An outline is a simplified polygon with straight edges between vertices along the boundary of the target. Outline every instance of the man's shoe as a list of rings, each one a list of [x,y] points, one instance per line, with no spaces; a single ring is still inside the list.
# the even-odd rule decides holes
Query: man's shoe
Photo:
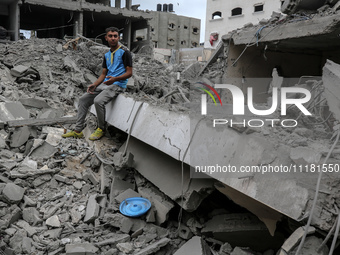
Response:
[[[83,136],[84,136],[82,132],[76,133],[78,132],[72,131],[71,131],[67,133],[62,135],[63,138],[67,138],[71,137],[76,138],[83,138]]]
[[[99,140],[103,135],[104,137],[104,133],[102,129],[98,128],[97,128],[94,133],[91,134],[89,138],[89,140],[95,141],[93,140]]]

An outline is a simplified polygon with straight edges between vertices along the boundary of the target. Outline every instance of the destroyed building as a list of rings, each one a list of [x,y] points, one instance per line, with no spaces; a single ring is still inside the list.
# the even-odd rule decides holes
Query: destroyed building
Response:
[[[131,49],[139,50],[144,47],[150,47],[152,43],[155,48],[174,49],[197,47],[199,46],[200,31],[200,19],[176,15],[173,8],[173,4],[163,4],[163,11],[144,11],[138,10],[139,5],[132,5],[132,0],[127,0],[122,8],[122,0],[116,0],[111,8],[111,1],[98,1],[82,0],[74,1],[70,0],[56,1],[49,1],[29,0],[25,1],[13,0],[6,0],[0,3],[1,10],[0,14],[1,22],[7,30],[10,40],[19,40],[19,29],[35,31],[37,38],[64,38],[64,36],[74,37],[83,36],[96,40],[104,40],[104,35],[102,34],[106,27],[114,25],[122,31],[121,42]]]
[[[129,81],[129,90],[107,106],[107,120],[110,125],[109,136],[92,144],[85,139],[61,140],[60,135],[72,124],[77,99],[100,71],[101,55],[108,49],[80,39],[74,47],[64,39],[30,39],[1,45],[0,79],[1,83],[0,162],[0,250],[6,254],[191,254],[277,254],[281,255],[294,254],[300,249],[300,254],[337,254],[338,223],[339,149],[339,75],[338,43],[339,3],[332,2],[317,9],[284,15],[276,14],[269,20],[240,29],[223,36],[224,45],[216,50],[206,65],[195,63],[189,65],[158,62],[150,55],[134,54],[134,75]],[[257,123],[269,118],[281,120],[260,127],[224,124],[215,129],[210,118],[201,115],[201,94],[196,88],[200,86],[215,86],[227,111],[235,103],[231,94],[218,87],[219,84],[233,84],[247,97],[248,87],[253,87],[253,106],[257,109],[269,109],[274,91],[286,87],[303,88],[311,92],[311,101],[304,106],[313,114],[307,117],[294,107],[287,108],[287,116],[282,117],[277,110],[267,117],[256,116]],[[236,175],[228,173],[211,174],[213,168],[198,175],[194,170],[207,164],[218,166],[270,168],[269,167],[297,168],[298,172],[266,174],[262,172],[247,172]],[[119,213],[119,204],[127,198],[141,196],[152,201],[152,210],[141,218],[129,218]],[[296,127],[286,128],[279,124],[285,117],[299,122]],[[226,113],[223,117],[243,124],[241,117]],[[210,102],[207,107],[210,114],[221,107]],[[87,133],[93,129],[93,115],[89,115]],[[246,111],[244,123],[255,116]],[[325,172],[317,171],[319,164],[326,167]]]

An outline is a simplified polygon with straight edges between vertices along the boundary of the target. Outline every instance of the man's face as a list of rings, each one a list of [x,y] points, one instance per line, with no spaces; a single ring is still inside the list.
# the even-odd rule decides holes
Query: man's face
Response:
[[[118,44],[119,40],[119,36],[118,32],[114,32],[110,31],[106,34],[105,38],[108,43],[110,47],[116,47]]]

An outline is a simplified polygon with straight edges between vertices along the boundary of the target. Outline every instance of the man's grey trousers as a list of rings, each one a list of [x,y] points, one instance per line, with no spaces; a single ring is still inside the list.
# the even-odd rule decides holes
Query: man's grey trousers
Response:
[[[85,127],[85,119],[88,111],[91,105],[94,104],[96,110],[97,118],[98,128],[105,130],[105,108],[106,104],[116,97],[121,93],[125,91],[125,89],[118,86],[114,84],[110,85],[101,84],[94,90],[93,94],[87,92],[82,96],[80,97],[79,101],[76,126],[74,130],[78,131],[82,131]]]

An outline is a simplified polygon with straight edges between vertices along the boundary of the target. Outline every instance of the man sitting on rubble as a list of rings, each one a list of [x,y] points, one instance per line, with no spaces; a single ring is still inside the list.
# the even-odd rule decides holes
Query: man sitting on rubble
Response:
[[[91,140],[98,140],[104,135],[105,125],[105,105],[120,94],[125,91],[128,77],[129,79],[132,75],[132,57],[130,51],[123,46],[119,45],[119,30],[113,26],[106,29],[105,38],[110,47],[110,51],[105,54],[102,66],[103,68],[102,73],[96,81],[87,88],[87,93],[80,97],[76,125],[74,130],[61,136],[65,138],[71,137],[78,138],[84,137],[82,131],[85,126],[85,120],[89,107],[94,104],[97,115],[97,123],[98,127],[92,135],[88,138]]]

